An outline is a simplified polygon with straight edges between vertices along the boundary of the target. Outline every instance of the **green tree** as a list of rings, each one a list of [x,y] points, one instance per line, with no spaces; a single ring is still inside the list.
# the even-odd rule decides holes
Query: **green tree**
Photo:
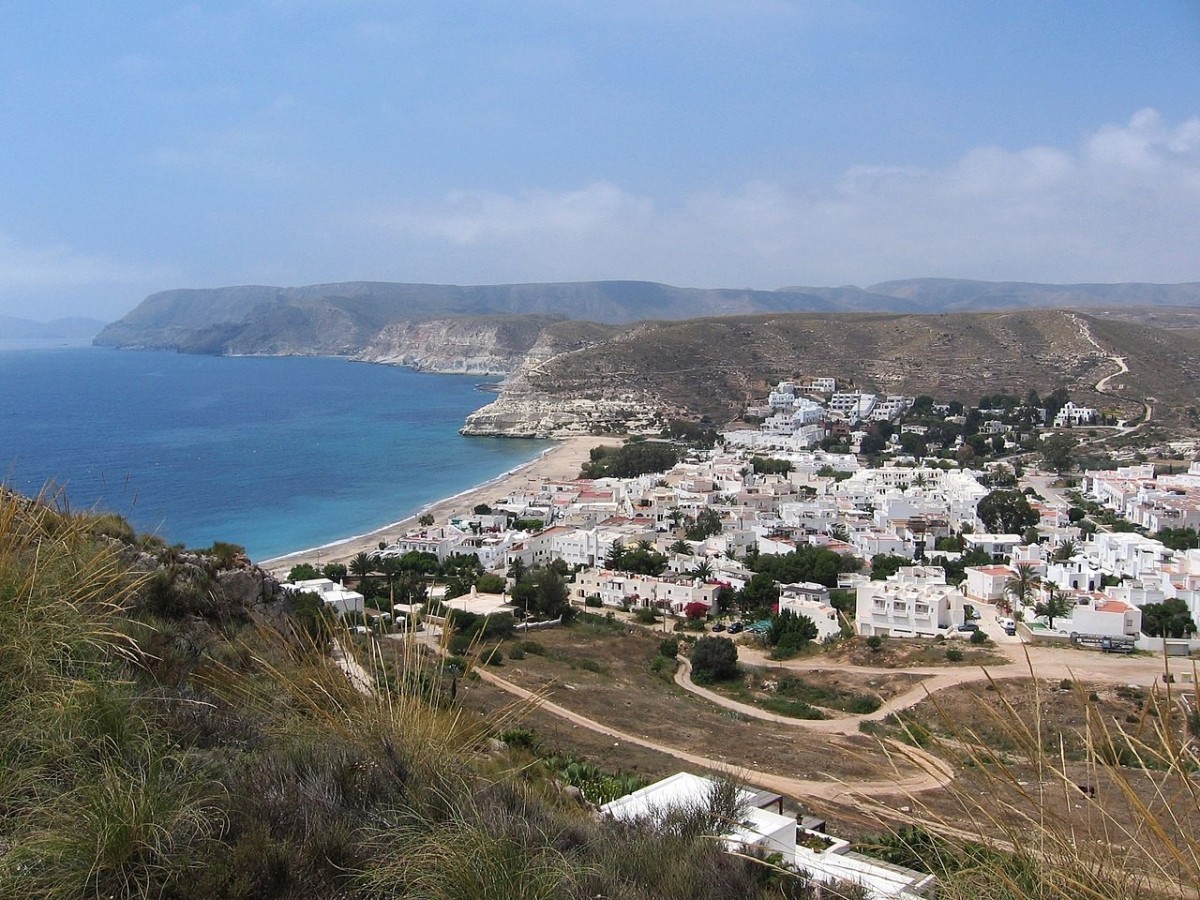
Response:
[[[1059,474],[1067,472],[1075,465],[1076,441],[1070,436],[1063,433],[1057,433],[1043,440],[1039,446],[1043,463],[1049,469]]]
[[[500,594],[505,591],[507,584],[505,578],[496,574],[489,573],[480,576],[476,583],[476,590],[481,593]]]
[[[1197,627],[1187,606],[1183,600],[1175,598],[1159,603],[1145,604],[1142,608],[1142,631],[1150,637],[1186,638],[1196,633]]]
[[[670,545],[669,550],[672,554],[681,555],[692,556],[694,552],[690,544],[686,541],[681,539],[674,542]]]
[[[1200,536],[1195,528],[1186,527],[1184,528],[1166,528],[1157,532],[1154,537],[1170,549],[1180,551],[1200,547]]]
[[[698,639],[692,649],[691,660],[693,680],[701,684],[731,679],[738,675],[737,648],[729,638],[705,636]]]
[[[860,445],[860,453],[867,456],[876,456],[884,452],[887,446],[887,441],[877,429],[866,434],[862,439]]]
[[[403,570],[399,559],[392,556],[378,558],[375,564],[376,571],[382,575],[388,588],[389,599],[394,607],[395,601],[395,587],[397,579],[401,576]]]
[[[1030,598],[1041,585],[1041,578],[1032,564],[1022,563],[1015,567],[1014,574],[1006,580],[1004,589],[1006,594],[1016,602],[1023,606],[1027,605]]]
[[[665,570],[669,559],[663,554],[640,546],[623,554],[620,569],[629,573],[657,576]]]
[[[605,564],[607,568],[616,571],[621,571],[623,567],[626,550],[624,545],[620,539],[614,539],[605,558]]]
[[[1071,612],[1073,605],[1070,596],[1052,585],[1046,600],[1036,603],[1034,607],[1035,616],[1046,618],[1051,629],[1054,627],[1054,619],[1066,616]]]
[[[433,525],[435,521],[435,516],[431,513],[427,512],[422,514],[418,518],[418,524],[425,528]]]
[[[768,616],[777,602],[779,594],[776,580],[767,573],[759,572],[754,575],[739,593],[738,604],[744,615],[752,615],[764,617]]]
[[[794,465],[791,461],[757,456],[753,456],[751,462],[753,470],[756,474],[774,474],[787,475],[793,470]]]
[[[976,513],[990,534],[1021,534],[1024,530],[1037,524],[1039,520],[1038,512],[1033,510],[1024,494],[1017,490],[994,490],[981,499],[977,506]]]
[[[649,473],[664,472],[673,467],[679,459],[679,449],[670,443],[647,441],[630,441],[619,447],[604,446],[592,448],[589,453],[590,459],[582,467],[581,478],[598,478],[607,477],[630,478]]]
[[[785,610],[771,617],[771,624],[767,639],[774,649],[772,656],[776,658],[785,658],[793,655],[818,636],[817,625],[807,616],[789,610]]]
[[[713,570],[711,565],[707,559],[704,559],[687,574],[707,582],[713,575]]]
[[[1078,551],[1078,547],[1075,541],[1071,539],[1065,540],[1056,548],[1051,557],[1052,561],[1057,562],[1065,562],[1070,560]]]
[[[292,567],[287,576],[287,581],[291,583],[316,579],[321,577],[321,573],[310,563],[301,563]]]
[[[337,582],[343,582],[348,573],[347,565],[340,563],[328,563],[322,567],[321,574],[328,579]]]
[[[911,565],[912,561],[902,556],[891,554],[875,554],[871,561],[871,579],[881,581],[892,575],[896,574],[901,567]]]
[[[357,578],[357,588],[359,592],[365,595],[369,592],[369,576],[374,570],[374,558],[369,554],[361,551],[351,559],[348,567],[351,574]]]
[[[698,515],[692,524],[685,531],[686,539],[694,541],[702,541],[708,537],[720,534],[723,526],[719,514],[712,507],[706,507]]]

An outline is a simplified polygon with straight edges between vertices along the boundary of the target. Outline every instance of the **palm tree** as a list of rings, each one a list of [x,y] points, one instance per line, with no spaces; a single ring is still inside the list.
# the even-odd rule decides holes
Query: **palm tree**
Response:
[[[711,565],[707,559],[703,559],[695,568],[693,568],[689,574],[704,581],[708,581],[713,576],[713,570]]]
[[[366,552],[360,552],[349,561],[349,572],[357,578],[358,591],[365,595],[369,576],[374,569],[374,558]]]
[[[1011,597],[1021,605],[1026,606],[1030,597],[1042,584],[1041,576],[1036,572],[1033,565],[1026,563],[1022,563],[1015,566],[1014,574],[1006,580],[1004,588],[1005,594]]]
[[[693,549],[687,542],[681,539],[671,544],[669,549],[672,554],[683,555],[689,556],[693,555]]]
[[[1056,586],[1051,583],[1049,592],[1046,601],[1035,604],[1034,612],[1036,616],[1045,617],[1048,621],[1049,627],[1053,630],[1055,618],[1066,616],[1072,609],[1073,604],[1070,597]]]
[[[395,606],[395,596],[394,589],[396,580],[402,573],[403,569],[399,560],[394,557],[389,556],[387,557],[377,557],[375,564],[376,568],[384,577],[388,585],[390,604]]]
[[[1068,561],[1074,556],[1078,549],[1076,542],[1071,539],[1067,539],[1055,550],[1052,556],[1052,560],[1056,562],[1064,562]]]

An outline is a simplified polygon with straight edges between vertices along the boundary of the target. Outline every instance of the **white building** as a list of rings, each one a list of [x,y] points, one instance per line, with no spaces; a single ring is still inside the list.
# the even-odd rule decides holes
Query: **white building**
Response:
[[[955,587],[947,583],[943,569],[935,566],[903,567],[884,581],[867,581],[859,584],[856,593],[856,632],[862,635],[883,635],[930,638],[948,634],[965,622],[964,595]]]
[[[1141,609],[1102,594],[1083,594],[1075,597],[1076,603],[1067,619],[1055,619],[1056,629],[1073,633],[1111,637],[1124,637],[1137,638],[1141,630]]]
[[[617,572],[605,569],[593,569],[580,572],[572,586],[572,598],[581,605],[588,597],[598,596],[604,605],[617,607],[628,606],[636,608],[664,608],[680,615],[688,604],[698,601],[711,609],[715,606],[717,593],[722,585],[687,576],[652,576]]]
[[[1007,566],[999,565],[970,567],[965,568],[966,580],[966,595],[972,599],[988,603],[1002,603],[1006,598],[1006,586],[1008,579],[1015,575],[1015,571]]]
[[[1095,422],[1098,416],[1098,411],[1094,408],[1079,406],[1068,400],[1056,414],[1053,423],[1053,427],[1058,428],[1091,424]]]
[[[720,837],[730,852],[754,850],[767,855],[779,853],[785,864],[804,870],[817,882],[859,884],[868,900],[915,900],[926,896],[936,884],[935,877],[890,864],[850,851],[849,842],[814,831],[799,828],[796,817],[782,814],[782,800],[779,795],[740,788],[738,793],[744,812],[740,821],[732,824]],[[717,783],[705,777],[681,772],[604,805],[600,812],[622,822],[658,822],[676,812],[710,809]],[[805,845],[798,844],[797,837],[802,830]]]
[[[823,585],[806,582],[781,585],[778,608],[780,613],[787,611],[808,617],[817,627],[817,641],[841,635],[841,620],[837,610],[832,607],[829,600],[829,589]]]
[[[321,600],[326,608],[343,615],[347,613],[362,613],[364,609],[364,598],[361,593],[347,589],[343,585],[326,578],[300,580],[293,583],[282,583],[281,588],[299,593],[315,593]]]

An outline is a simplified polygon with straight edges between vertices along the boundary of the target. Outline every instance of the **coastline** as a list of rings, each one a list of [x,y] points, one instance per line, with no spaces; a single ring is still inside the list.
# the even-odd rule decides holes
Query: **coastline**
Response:
[[[535,488],[547,481],[571,481],[578,477],[582,464],[589,459],[590,450],[595,446],[619,444],[623,439],[610,436],[579,436],[560,440],[533,459],[473,487],[429,504],[401,519],[366,533],[336,540],[314,547],[291,552],[260,561],[256,564],[277,576],[285,576],[293,566],[305,562],[318,566],[333,562],[347,562],[360,552],[372,553],[378,549],[379,542],[395,538],[405,531],[416,527],[420,515],[433,514],[436,525],[445,525],[453,515],[472,510],[475,505],[490,502],[514,492]]]

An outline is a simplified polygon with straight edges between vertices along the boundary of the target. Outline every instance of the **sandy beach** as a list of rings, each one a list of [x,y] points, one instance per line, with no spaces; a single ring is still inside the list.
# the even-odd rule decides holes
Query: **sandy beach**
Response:
[[[512,493],[535,488],[545,481],[575,480],[592,447],[624,443],[622,438],[604,436],[582,436],[562,440],[538,457],[496,478],[478,485],[464,492],[442,499],[419,510],[405,518],[365,534],[334,541],[317,547],[298,551],[261,561],[259,565],[277,575],[286,575],[293,566],[306,562],[319,566],[331,562],[346,562],[360,552],[375,552],[381,541],[389,541],[406,531],[417,527],[418,516],[427,513],[433,514],[435,525],[443,525],[454,515],[471,511],[477,504],[493,502]]]

